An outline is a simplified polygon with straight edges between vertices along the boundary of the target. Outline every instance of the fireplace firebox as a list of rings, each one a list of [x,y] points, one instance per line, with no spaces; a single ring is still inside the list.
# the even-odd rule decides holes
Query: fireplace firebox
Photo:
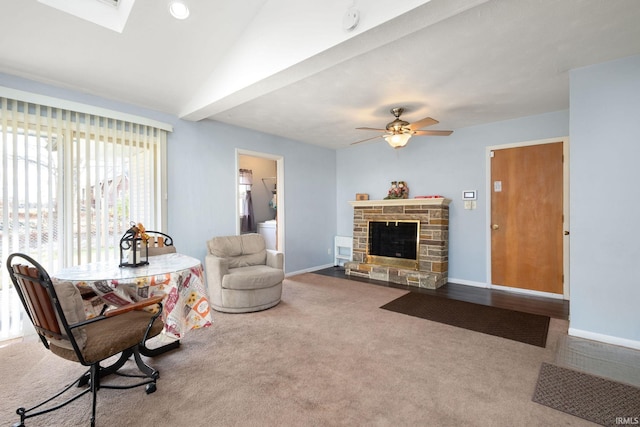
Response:
[[[368,238],[366,260],[367,263],[415,270],[419,270],[419,252],[420,220],[397,220],[395,221],[368,221]]]

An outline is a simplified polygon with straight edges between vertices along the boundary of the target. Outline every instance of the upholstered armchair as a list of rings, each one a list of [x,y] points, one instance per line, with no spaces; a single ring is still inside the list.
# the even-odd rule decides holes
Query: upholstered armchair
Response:
[[[283,254],[273,250],[267,250],[264,239],[260,234],[244,234],[239,236],[231,236],[215,237],[207,242],[208,252],[205,258],[205,267],[211,306],[215,310],[223,312],[238,313],[258,311],[267,309],[276,305],[280,302],[284,277],[283,264]]]

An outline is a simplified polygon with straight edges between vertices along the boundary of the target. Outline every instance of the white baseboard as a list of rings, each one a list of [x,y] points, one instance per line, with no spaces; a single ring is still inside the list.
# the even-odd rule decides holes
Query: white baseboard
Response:
[[[458,279],[449,277],[447,282],[453,283],[476,287],[487,288],[489,287],[486,283],[473,281],[462,279]]]
[[[307,273],[327,268],[334,267],[334,265],[332,264],[327,264],[321,266],[311,267],[307,269],[299,270],[300,271],[290,272],[285,274],[285,277],[288,277],[300,274]]]
[[[596,341],[603,342],[609,344],[621,346],[630,348],[640,350],[640,341],[633,340],[607,335],[597,333],[573,328],[568,328],[568,335],[591,340]]]

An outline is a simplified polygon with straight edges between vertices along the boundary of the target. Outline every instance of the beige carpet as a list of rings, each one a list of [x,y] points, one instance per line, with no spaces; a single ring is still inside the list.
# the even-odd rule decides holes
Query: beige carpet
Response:
[[[214,313],[214,326],[186,334],[181,349],[149,360],[160,372],[157,392],[147,396],[143,390],[101,390],[98,402],[98,426],[505,426],[594,425],[581,419],[531,401],[541,363],[553,361],[557,340],[567,334],[567,321],[551,319],[547,348],[541,348],[392,312],[378,308],[406,292],[402,290],[313,274],[304,274],[285,280],[282,303],[271,309],[253,314],[232,314]],[[0,425],[8,425],[18,419],[13,414],[17,406],[31,403],[77,377],[82,371],[81,367],[46,352],[38,342],[0,347]],[[65,426],[88,425],[89,399],[82,399],[64,409],[28,422],[27,426]]]

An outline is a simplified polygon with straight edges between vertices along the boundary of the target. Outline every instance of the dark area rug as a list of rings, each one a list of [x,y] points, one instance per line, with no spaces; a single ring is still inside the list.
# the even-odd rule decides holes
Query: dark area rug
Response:
[[[546,316],[527,313],[444,298],[427,294],[410,292],[380,307],[392,311],[463,328],[478,332],[501,337],[545,348],[550,318]]]
[[[635,387],[577,371],[542,362],[540,372],[532,401],[604,426],[613,426],[627,424],[638,424],[640,420],[640,389]]]

